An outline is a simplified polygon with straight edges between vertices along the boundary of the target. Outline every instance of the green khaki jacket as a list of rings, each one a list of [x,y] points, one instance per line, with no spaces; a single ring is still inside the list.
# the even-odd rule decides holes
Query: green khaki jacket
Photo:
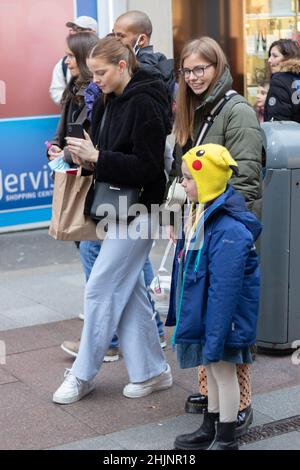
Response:
[[[256,116],[255,112],[245,98],[240,95],[235,95],[225,104],[207,133],[201,144],[213,143],[225,146],[236,161],[238,165],[239,175],[231,178],[230,183],[235,189],[241,191],[245,197],[248,208],[260,218],[261,206],[261,180],[262,158],[262,142],[260,126]],[[228,68],[224,73],[214,88],[212,92],[195,111],[194,133],[195,139],[192,145],[195,145],[202,123],[213,108],[224,96],[226,92],[232,89],[232,78]],[[173,167],[177,173],[181,164],[180,152],[177,148],[174,154],[176,161]]]

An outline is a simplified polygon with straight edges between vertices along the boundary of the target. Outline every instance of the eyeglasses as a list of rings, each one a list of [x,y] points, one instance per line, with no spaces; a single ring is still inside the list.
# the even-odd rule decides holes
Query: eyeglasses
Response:
[[[204,76],[205,72],[206,69],[212,66],[213,66],[213,64],[209,64],[204,66],[202,65],[195,66],[193,69],[185,68],[183,68],[179,69],[179,73],[185,78],[183,79],[189,79],[192,72],[196,78],[200,78]]]

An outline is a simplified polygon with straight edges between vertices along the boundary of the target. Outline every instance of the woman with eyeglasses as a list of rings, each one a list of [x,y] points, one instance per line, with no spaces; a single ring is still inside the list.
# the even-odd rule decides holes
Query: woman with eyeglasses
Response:
[[[231,89],[233,81],[225,54],[217,42],[210,37],[202,37],[186,44],[181,53],[179,88],[177,96],[176,111],[174,129],[176,140],[176,161],[173,166],[180,175],[181,156],[192,147],[200,144],[218,144],[226,147],[238,165],[239,175],[231,178],[230,183],[233,187],[243,193],[248,207],[252,211],[258,213],[261,196],[261,184],[260,179],[262,146],[260,128],[254,111],[245,98],[238,94],[229,93],[221,105],[221,101]],[[245,358],[237,358],[237,371],[240,387],[240,409],[237,419],[236,435],[239,436],[245,433],[252,420],[250,373],[249,364],[244,364]],[[204,367],[199,367],[199,393],[189,396],[186,403],[186,412],[201,413],[211,409],[207,397],[207,381]],[[197,449],[197,445],[201,443],[202,430],[182,436],[181,442],[184,448]],[[213,121],[202,139],[198,138],[207,119],[220,102],[219,112],[215,114]],[[171,230],[171,238],[175,237]],[[189,363],[188,356],[185,363]]]

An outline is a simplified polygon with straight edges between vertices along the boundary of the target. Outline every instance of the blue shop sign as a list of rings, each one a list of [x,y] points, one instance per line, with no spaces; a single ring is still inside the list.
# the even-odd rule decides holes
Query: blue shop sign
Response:
[[[42,226],[48,225],[51,218],[51,208],[53,188],[53,182],[46,158],[46,150],[45,141],[52,138],[56,129],[59,116],[36,116],[27,118],[0,119],[0,232],[17,229]]]

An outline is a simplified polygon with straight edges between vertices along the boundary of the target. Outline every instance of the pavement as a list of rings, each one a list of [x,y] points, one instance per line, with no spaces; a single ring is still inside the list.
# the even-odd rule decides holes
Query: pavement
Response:
[[[184,403],[188,394],[197,391],[197,370],[180,370],[176,363],[176,356],[171,347],[172,329],[165,328],[168,343],[166,355],[173,372],[174,384],[171,389],[139,399],[128,399],[122,396],[122,390],[128,381],[126,370],[122,359],[117,362],[103,365],[96,379],[96,388],[94,392],[80,401],[71,405],[57,405],[52,402],[52,394],[62,382],[64,369],[71,366],[73,360],[61,350],[60,345],[66,339],[75,340],[79,338],[83,323],[77,318],[83,307],[84,280],[77,250],[73,242],[60,242],[52,240],[45,229],[0,235],[0,449],[14,450],[45,449],[86,450],[172,450],[175,435],[195,430],[201,423],[201,415],[184,414]],[[300,450],[300,365],[292,364],[291,355],[278,355],[258,354],[252,368],[254,421],[247,440],[241,442],[241,450]],[[157,241],[151,253],[151,258],[157,270],[166,245],[166,241]],[[172,265],[169,258],[167,268]]]

